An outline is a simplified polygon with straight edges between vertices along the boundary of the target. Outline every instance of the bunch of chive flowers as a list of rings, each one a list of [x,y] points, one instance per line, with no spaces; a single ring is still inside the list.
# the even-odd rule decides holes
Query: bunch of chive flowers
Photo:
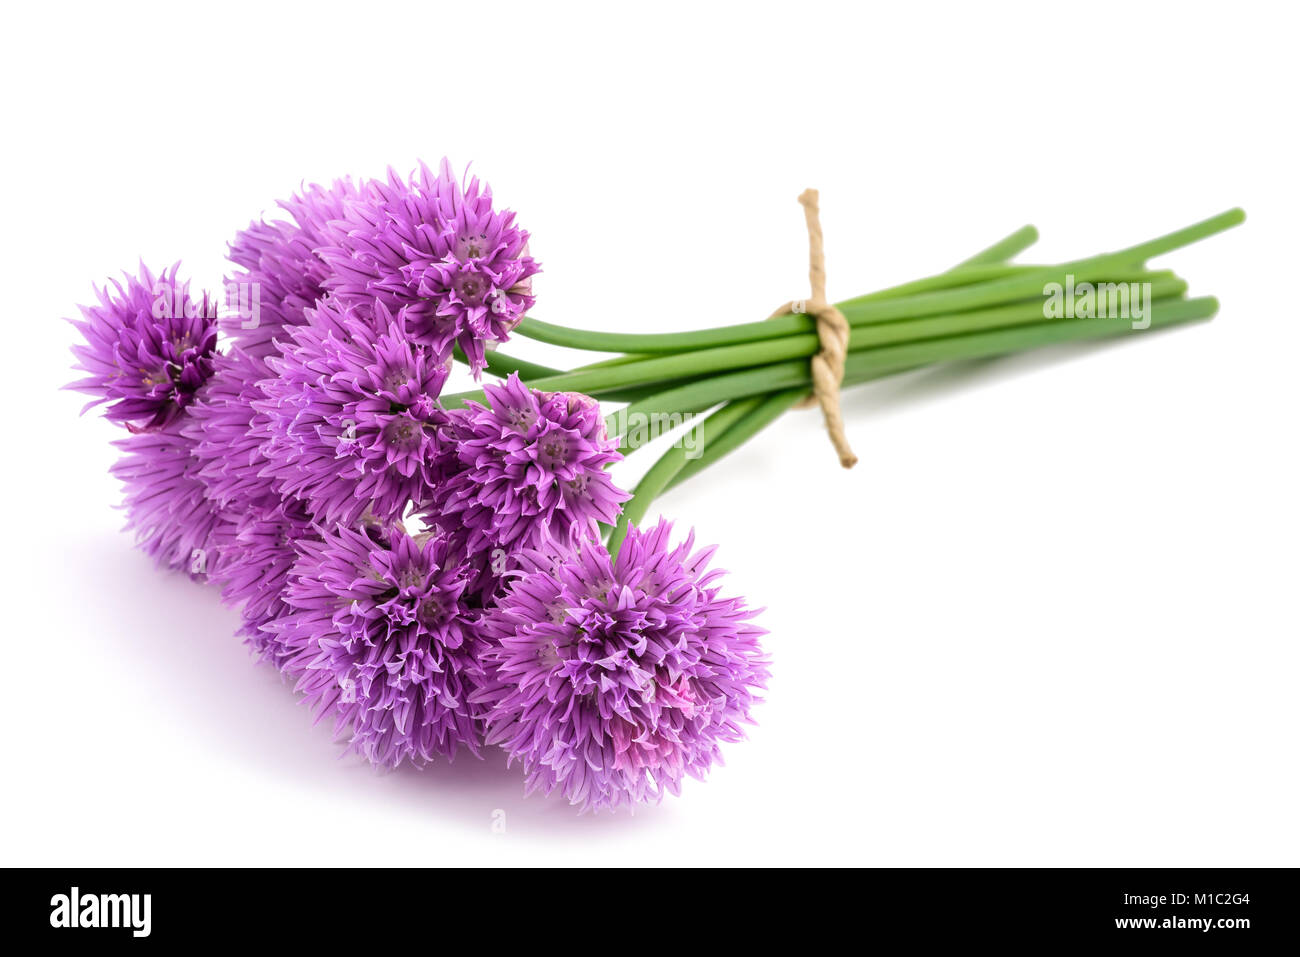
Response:
[[[174,267],[155,273],[144,267],[106,286],[74,322],[83,340],[72,348],[83,377],[72,385],[125,431],[114,472],[124,485],[124,509],[138,545],[161,565],[214,585],[241,616],[240,634],[259,659],[280,670],[349,750],[382,767],[415,766],[500,746],[522,767],[529,791],[557,792],[584,810],[630,806],[678,793],[685,775],[703,778],[726,742],[740,739],[769,674],[752,608],[723,592],[706,550],[664,522],[642,529],[623,521],[617,549],[603,541],[629,498],[608,472],[622,456],[595,400],[581,392],[530,388],[515,372],[487,381],[477,401],[442,395],[453,361],[462,361],[479,379],[534,301],[529,235],[476,177],[457,178],[445,159],[436,172],[422,164],[414,175],[310,187],[281,204],[285,217],[251,223],[230,245],[226,302],[192,290]]]
[[[655,499],[745,444],[808,394],[820,341],[814,317],[804,314],[669,334],[577,329],[536,320],[529,235],[476,178],[456,178],[445,159],[438,169],[307,188],[281,204],[282,218],[251,223],[230,245],[224,309],[212,294],[193,292],[174,267],[155,274],[144,267],[104,288],[78,321],[78,389],[128,434],[117,442],[129,530],[159,564],[216,585],[241,614],[240,634],[259,659],[278,669],[352,752],[381,767],[418,766],[499,746],[522,768],[529,791],[557,792],[586,811],[655,802],[720,761],[722,744],[742,738],[770,675],[753,608],[727,591],[709,548],[646,518]],[[1147,260],[1239,224],[1245,214],[1236,208],[1166,235],[1107,253],[1051,265],[1010,262],[1038,238],[1028,226],[940,273],[837,303],[849,329],[844,387],[938,363],[990,357],[1056,344],[1132,335],[1214,316],[1213,297],[1189,298],[1187,281]],[[629,494],[613,482],[610,467],[688,419],[691,439],[662,451]],[[603,355],[564,372],[504,354],[496,346],[520,338]],[[465,364],[483,388],[451,395],[444,390],[453,362]],[[621,406],[603,417],[601,401]]]

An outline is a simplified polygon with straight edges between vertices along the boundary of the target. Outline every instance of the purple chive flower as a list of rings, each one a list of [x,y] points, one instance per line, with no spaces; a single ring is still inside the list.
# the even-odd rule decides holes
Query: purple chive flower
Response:
[[[678,792],[683,775],[701,778],[720,754],[721,743],[740,739],[768,676],[768,661],[757,639],[765,632],[750,622],[755,613],[738,598],[721,598],[715,582],[722,572],[705,570],[714,548],[693,553],[693,533],[678,547],[669,549],[670,525],[662,522],[646,532],[631,527],[615,561],[600,544],[584,543],[566,557],[527,552],[524,570],[483,623],[482,678],[470,701],[485,710],[488,744],[499,744],[522,762],[530,790],[557,791],[585,810],[631,805]]]
[[[320,717],[334,716],[336,734],[347,734],[350,749],[379,766],[396,767],[405,760],[421,766],[440,754],[452,759],[461,744],[477,755],[476,725],[467,700],[476,639],[470,629],[464,604],[465,573],[445,539],[434,535],[418,542],[396,526],[358,531],[341,527],[320,541],[300,541],[301,556],[283,596],[289,611],[270,626],[285,656],[283,667]]]
[[[498,574],[504,569],[500,559],[521,550],[566,547],[597,537],[599,523],[614,523],[628,495],[614,484],[605,468],[621,459],[616,443],[608,438],[598,403],[583,394],[539,392],[525,387],[514,373],[503,383],[484,387],[490,406],[472,403],[449,413],[450,423],[446,431],[454,459],[432,495],[426,519],[464,542],[469,555],[490,557]]]
[[[358,188],[347,178],[327,189],[314,183],[278,205],[290,214],[291,220],[256,221],[239,233],[229,247],[228,258],[244,270],[231,276],[240,308],[228,310],[222,322],[223,330],[251,355],[264,357],[275,353],[274,339],[282,336],[285,328],[307,323],[307,312],[324,294],[324,281],[329,269],[315,251],[326,242],[327,224],[343,216],[345,202],[358,196]]]
[[[138,277],[125,276],[125,283],[112,281],[113,290],[97,289],[98,305],[80,308],[85,319],[72,321],[86,341],[71,348],[87,376],[68,387],[96,397],[82,410],[107,402],[105,416],[135,432],[158,430],[175,421],[211,373],[217,337],[214,308],[205,294],[197,300],[189,296],[188,285],[177,281],[177,265],[155,277],[142,263]]]
[[[110,470],[124,485],[124,506],[128,516],[127,530],[134,531],[138,546],[162,566],[185,571],[195,578],[220,577],[221,544],[228,532],[228,522],[216,505],[207,497],[204,484],[198,475],[199,464],[193,453],[192,441],[174,424],[156,431],[133,435],[113,443],[126,453]]]
[[[390,169],[388,180],[367,182],[360,197],[347,202],[343,220],[331,224],[331,243],[317,250],[331,269],[324,285],[347,303],[383,303],[404,321],[406,333],[442,358],[450,358],[453,344],[459,344],[476,373],[484,367],[486,345],[503,341],[534,302],[530,281],[540,268],[527,252],[529,234],[515,225],[515,213],[493,209],[490,189],[474,177],[465,186],[456,180],[445,158],[436,176],[424,163],[407,182]]]
[[[304,500],[313,516],[323,524],[356,524],[366,513],[382,521],[400,519],[411,500],[424,501],[435,481],[440,446],[439,431],[447,416],[435,403],[449,372],[447,366],[407,340],[381,303],[376,316],[383,331],[328,299],[312,310],[311,324],[292,328],[279,357],[267,360],[276,376],[262,384],[267,398],[251,403],[260,415],[255,425],[267,463],[260,474],[272,479],[278,492]]]
[[[253,401],[265,397],[259,383],[273,375],[264,360],[237,347],[218,359],[214,373],[191,408],[183,433],[193,444],[196,472],[209,499],[228,517],[219,534],[219,573],[215,578],[227,603],[241,606],[242,623],[239,633],[258,657],[279,664],[280,650],[266,626],[286,611],[281,595],[297,556],[297,541],[317,537],[310,517],[300,500],[282,500],[269,479],[258,474],[266,465],[258,435],[253,431]]]
[[[229,353],[216,357],[214,372],[190,408],[184,431],[194,442],[194,453],[199,462],[198,474],[206,486],[208,495],[218,506],[242,511],[252,507],[274,507],[281,501],[270,480],[258,474],[266,465],[260,438],[252,429],[256,414],[252,402],[266,398],[260,383],[273,375],[266,361],[236,346]]]
[[[220,561],[220,578],[223,599],[229,604],[241,606],[242,625],[239,633],[257,656],[278,666],[283,663],[284,651],[271,624],[279,620],[289,610],[283,598],[291,570],[300,556],[299,544],[306,541],[320,542],[319,535],[301,503],[292,500],[267,507],[253,507],[232,519],[221,538]]]

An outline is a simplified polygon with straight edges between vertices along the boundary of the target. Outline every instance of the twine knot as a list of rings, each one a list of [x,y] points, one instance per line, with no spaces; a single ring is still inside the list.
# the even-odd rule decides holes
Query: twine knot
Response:
[[[804,209],[809,239],[810,260],[809,271],[811,294],[810,300],[789,302],[777,309],[770,318],[794,314],[807,314],[815,319],[820,349],[811,359],[812,394],[810,400],[820,406],[828,435],[844,468],[852,468],[858,460],[849,445],[844,429],[839,399],[850,335],[850,327],[844,315],[826,299],[823,237],[819,218],[818,191],[808,188],[798,198]],[[800,404],[809,405],[809,399]]]

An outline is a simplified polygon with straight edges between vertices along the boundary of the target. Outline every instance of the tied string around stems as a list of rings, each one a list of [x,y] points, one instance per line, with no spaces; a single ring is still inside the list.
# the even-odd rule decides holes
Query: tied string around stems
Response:
[[[828,435],[844,468],[852,468],[859,460],[851,449],[845,434],[839,399],[850,335],[850,327],[844,315],[826,299],[823,236],[819,220],[818,190],[808,188],[798,198],[804,209],[809,238],[809,272],[811,295],[809,300],[788,302],[777,309],[769,318],[795,314],[806,314],[814,317],[821,348],[811,359],[812,396],[800,403],[801,407],[815,403],[820,406]]]

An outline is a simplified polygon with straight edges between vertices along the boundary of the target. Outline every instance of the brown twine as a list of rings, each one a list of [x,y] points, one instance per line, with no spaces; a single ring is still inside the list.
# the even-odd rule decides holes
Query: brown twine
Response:
[[[828,435],[844,468],[851,468],[859,461],[852,451],[845,435],[839,399],[850,335],[850,327],[844,315],[826,299],[823,237],[819,218],[818,191],[808,188],[798,198],[804,208],[809,238],[811,298],[807,301],[786,303],[775,311],[769,319],[794,314],[806,314],[814,317],[821,348],[811,359],[812,395],[799,404],[802,408],[814,403],[820,406]]]

